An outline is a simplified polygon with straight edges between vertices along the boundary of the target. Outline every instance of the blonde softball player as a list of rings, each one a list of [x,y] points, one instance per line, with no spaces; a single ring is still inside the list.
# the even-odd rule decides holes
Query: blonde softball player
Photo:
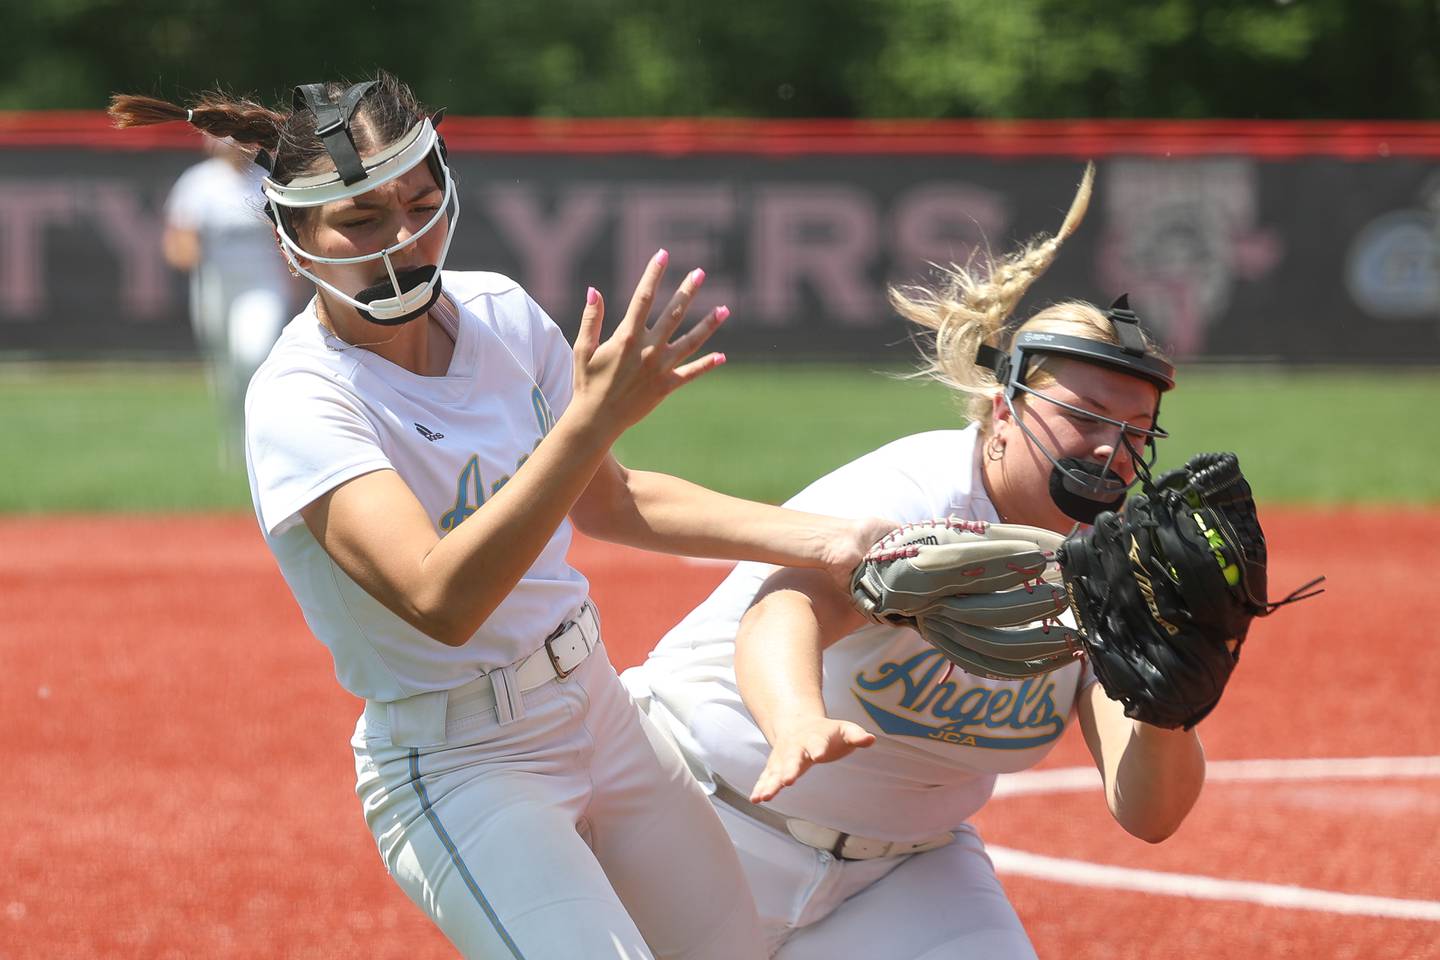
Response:
[[[957,669],[912,629],[873,624],[853,610],[848,592],[809,572],[744,562],[625,679],[710,792],[750,879],[773,955],[785,958],[1033,958],[1033,948],[998,882],[979,835],[966,821],[988,800],[998,774],[1029,768],[1045,756],[1068,727],[1078,724],[1104,778],[1111,811],[1127,831],[1154,842],[1170,834],[1188,812],[1203,781],[1204,757],[1197,736],[1129,721],[1081,661],[1024,681],[988,680]],[[880,448],[818,480],[789,503],[794,508],[842,515],[874,512],[912,523],[944,517],[1038,525],[1061,533],[1115,505],[1135,478],[1135,459],[1164,434],[1155,426],[1160,393],[1173,384],[1173,371],[1142,338],[1132,313],[1074,302],[1048,307],[1015,328],[1006,324],[1017,303],[1083,216],[1092,179],[1088,173],[1059,237],[1029,246],[976,277],[956,267],[945,290],[896,292],[899,312],[936,333],[931,369],[940,380],[972,397],[969,428],[913,435]]]
[[[726,316],[722,307],[678,337],[674,335],[704,274],[692,271],[652,324],[646,325],[668,257],[654,256],[616,333],[600,342],[604,300],[591,289],[573,354],[557,328],[517,284],[497,274],[441,272],[460,208],[435,121],[400,83],[383,74],[371,83],[299,86],[289,110],[211,97],[188,109],[146,98],[118,97],[111,110],[122,125],[180,119],[258,148],[269,209],[287,259],[318,288],[314,300],[289,325],[253,381],[247,397],[247,453],[256,517],[312,632],[331,649],[339,683],[366,702],[352,741],[364,814],[390,874],[466,956],[517,958],[744,958],[764,955],[757,915],[731,844],[699,786],[667,748],[662,752],[609,664],[585,578],[566,562],[571,520],[595,536],[644,547],[724,558],[746,558],[829,570],[840,583],[887,524],[835,520],[727,498],[671,477],[623,469],[608,452],[613,440],[674,390],[724,361],[717,353],[687,362]]]

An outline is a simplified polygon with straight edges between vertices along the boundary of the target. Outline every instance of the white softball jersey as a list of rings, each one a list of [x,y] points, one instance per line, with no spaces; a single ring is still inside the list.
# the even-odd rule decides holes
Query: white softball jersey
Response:
[[[256,277],[277,276],[283,284],[285,273],[282,259],[278,257],[273,232],[262,211],[263,196],[260,184],[265,171],[252,163],[240,171],[223,158],[213,157],[190,167],[177,179],[166,200],[165,215],[168,224],[198,232],[202,242],[202,257],[215,259],[218,267],[236,275],[238,284],[254,285]]]
[[[1044,757],[1064,733],[1078,692],[1094,680],[1081,661],[1025,681],[996,681],[964,673],[908,628],[872,625],[850,633],[824,652],[823,695],[829,716],[856,722],[878,736],[877,743],[834,763],[815,766],[771,804],[779,812],[857,835],[899,841],[917,840],[956,828],[987,802],[998,774],[1029,768]],[[642,679],[665,712],[651,719],[669,722],[681,747],[708,770],[742,792],[748,792],[768,760],[769,746],[740,698],[734,671],[734,638],[740,620],[772,566],[742,562],[709,598],[664,637],[643,666]],[[896,440],[822,477],[787,503],[793,508],[845,517],[879,515],[906,523],[947,516],[996,522],[998,518],[981,482],[976,426],[964,429],[923,433]]]
[[[317,320],[314,301],[288,325],[250,385],[246,402],[246,454],[254,507],[267,542],[314,635],[331,650],[339,683],[358,697],[384,702],[453,688],[534,651],[554,627],[575,616],[588,594],[588,581],[565,561],[572,531],[564,521],[524,577],[467,643],[453,648],[429,638],[384,607],[344,573],[309,532],[298,511],[328,491],[365,473],[392,468],[409,485],[441,537],[482,506],[522,465],[570,403],[572,358],[565,336],[517,283],[493,272],[443,273],[443,295],[433,312],[456,340],[452,360],[445,376],[423,377],[336,338]]]
[[[189,167],[177,180],[166,199],[165,216],[168,225],[197,232],[200,242],[200,260],[191,275],[192,313],[202,336],[212,339],[222,334],[230,306],[237,296],[259,289],[273,292],[283,305],[291,289],[282,258],[277,253],[273,230],[262,213],[261,168],[252,164],[243,172],[218,156]]]

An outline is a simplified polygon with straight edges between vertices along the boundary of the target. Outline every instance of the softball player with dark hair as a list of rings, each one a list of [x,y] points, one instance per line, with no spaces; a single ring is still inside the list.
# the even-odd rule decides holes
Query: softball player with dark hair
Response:
[[[364,813],[390,874],[466,956],[532,958],[669,957],[741,959],[764,954],[757,916],[733,849],[703,792],[669,750],[660,751],[605,655],[585,578],[566,562],[571,522],[597,538],[677,553],[824,569],[840,583],[889,524],[878,520],[842,521],[729,498],[665,475],[626,470],[609,453],[612,442],[672,391],[723,363],[720,353],[690,360],[725,318],[723,306],[676,335],[704,272],[692,271],[650,324],[668,255],[655,254],[613,336],[600,340],[605,300],[591,288],[573,353],[556,326],[514,281],[493,273],[442,271],[461,207],[437,123],[402,84],[384,74],[369,83],[300,86],[286,108],[210,96],[187,108],[148,98],[117,96],[111,110],[120,126],[178,119],[249,146],[268,173],[262,186],[284,256],[317,287],[315,298],[289,325],[250,385],[246,407],[247,458],[255,510],[265,537],[314,634],[331,649],[340,684],[367,703],[352,740]]]
[[[1021,681],[975,676],[957,668],[913,629],[869,622],[852,605],[850,592],[805,571],[742,562],[715,592],[667,635],[643,665],[625,673],[625,682],[702,780],[741,854],[774,956],[794,960],[864,957],[923,960],[957,957],[1033,958],[1034,952],[968,819],[988,800],[997,776],[1039,763],[1069,725],[1079,725],[1104,779],[1110,810],[1127,832],[1158,842],[1176,829],[1199,794],[1205,761],[1196,732],[1153,727],[1128,719],[1081,660]],[[1120,504],[1137,475],[1136,458],[1153,457],[1160,393],[1173,385],[1173,374],[1122,304],[1105,311],[1081,302],[1057,303],[1016,326],[1008,321],[1027,288],[1046,269],[1086,211],[1092,175],[1088,172],[1059,235],[1027,246],[980,273],[953,267],[944,288],[893,292],[899,313],[935,334],[930,374],[970,398],[970,427],[904,437],[822,477],[790,501],[791,507],[839,514],[878,511],[910,524],[941,517],[1040,526],[1062,534]]]

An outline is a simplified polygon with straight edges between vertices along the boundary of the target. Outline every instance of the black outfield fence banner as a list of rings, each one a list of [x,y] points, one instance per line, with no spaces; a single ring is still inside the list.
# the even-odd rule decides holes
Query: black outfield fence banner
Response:
[[[978,250],[1006,251],[1023,238],[1057,229],[1089,157],[1098,165],[1096,189],[1087,219],[1022,305],[1022,315],[1056,300],[1078,298],[1105,304],[1122,291],[1180,359],[1208,358],[1298,363],[1440,363],[1440,124],[1213,122],[858,122],[449,120],[444,125],[461,194],[462,216],[447,268],[496,270],[516,278],[571,335],[588,285],[604,290],[615,313],[624,306],[646,260],[662,245],[672,251],[673,281],[694,265],[707,269],[703,306],[728,303],[733,314],[714,346],[735,355],[904,361],[910,357],[906,328],[886,304],[886,285],[934,280],[933,263],[965,262]],[[201,158],[198,139],[185,125],[116,132],[96,114],[0,114],[0,357],[184,356],[194,352],[184,278],[168,268],[161,255],[161,209],[176,176]]]

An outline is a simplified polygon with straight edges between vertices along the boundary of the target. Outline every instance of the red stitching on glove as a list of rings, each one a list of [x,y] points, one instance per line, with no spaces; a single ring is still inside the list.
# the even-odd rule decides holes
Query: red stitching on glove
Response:
[[[940,526],[946,529],[984,535],[990,526],[987,521],[969,520],[951,517],[935,520],[904,523],[883,537],[877,544],[878,547],[883,547],[917,529]]]
[[[918,545],[908,545],[900,548],[878,549],[866,555],[864,559],[871,562],[889,562],[897,559],[914,557],[918,555],[920,549]]]

